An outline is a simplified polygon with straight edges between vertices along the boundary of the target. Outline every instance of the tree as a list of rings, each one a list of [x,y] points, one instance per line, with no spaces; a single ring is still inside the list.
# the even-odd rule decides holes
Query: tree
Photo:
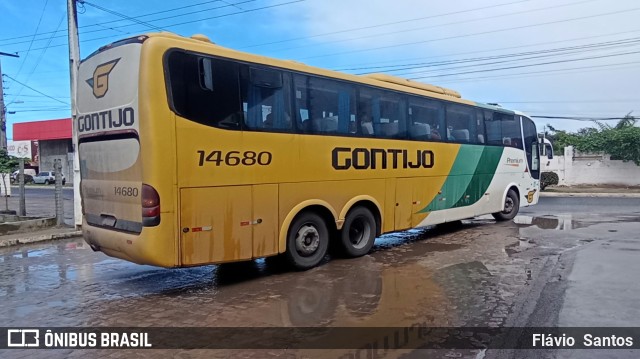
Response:
[[[9,156],[6,149],[0,149],[0,173],[2,186],[5,194],[5,211],[9,213],[8,202],[8,189],[6,184],[9,176],[12,171],[19,165],[19,159],[13,156]]]
[[[567,146],[573,146],[577,149],[584,152],[603,152],[609,154],[612,158],[627,161],[631,161],[640,166],[640,127],[636,127],[637,119],[629,114],[628,114],[614,126],[596,121],[597,128],[591,127],[581,129],[574,133],[552,129],[553,133],[548,136],[554,145],[554,149],[558,151]]]

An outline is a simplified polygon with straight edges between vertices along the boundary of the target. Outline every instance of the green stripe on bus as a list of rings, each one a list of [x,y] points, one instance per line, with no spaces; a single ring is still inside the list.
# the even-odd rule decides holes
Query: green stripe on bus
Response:
[[[417,213],[423,213],[450,208],[462,198],[473,179],[472,171],[477,168],[480,160],[484,151],[482,146],[461,145],[453,165],[446,180],[441,189],[442,193],[436,196],[429,205],[422,209]]]
[[[465,195],[458,200],[451,208],[466,206],[473,204],[480,200],[486,192],[495,174],[498,165],[503,153],[504,149],[503,147],[495,147],[485,146],[480,159],[473,175],[473,177],[465,191]]]

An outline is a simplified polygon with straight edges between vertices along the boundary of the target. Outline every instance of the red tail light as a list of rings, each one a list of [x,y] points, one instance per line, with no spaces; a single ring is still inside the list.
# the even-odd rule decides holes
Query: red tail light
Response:
[[[142,220],[143,226],[157,226],[160,222],[160,200],[158,192],[151,186],[143,183],[141,192],[142,194],[141,198],[142,212]]]

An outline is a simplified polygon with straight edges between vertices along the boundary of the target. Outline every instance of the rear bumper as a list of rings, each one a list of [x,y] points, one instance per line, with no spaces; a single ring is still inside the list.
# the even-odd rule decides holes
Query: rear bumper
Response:
[[[163,238],[152,228],[144,228],[141,234],[136,234],[117,231],[91,225],[83,218],[83,239],[95,250],[100,251],[109,256],[129,261],[133,263],[151,265],[170,268],[177,266],[175,254],[175,242],[174,238]]]

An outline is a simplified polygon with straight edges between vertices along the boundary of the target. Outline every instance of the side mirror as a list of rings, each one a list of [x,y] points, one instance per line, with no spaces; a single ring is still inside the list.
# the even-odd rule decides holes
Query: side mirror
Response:
[[[548,160],[549,159],[553,159],[553,149],[551,145],[547,143],[544,144]]]

